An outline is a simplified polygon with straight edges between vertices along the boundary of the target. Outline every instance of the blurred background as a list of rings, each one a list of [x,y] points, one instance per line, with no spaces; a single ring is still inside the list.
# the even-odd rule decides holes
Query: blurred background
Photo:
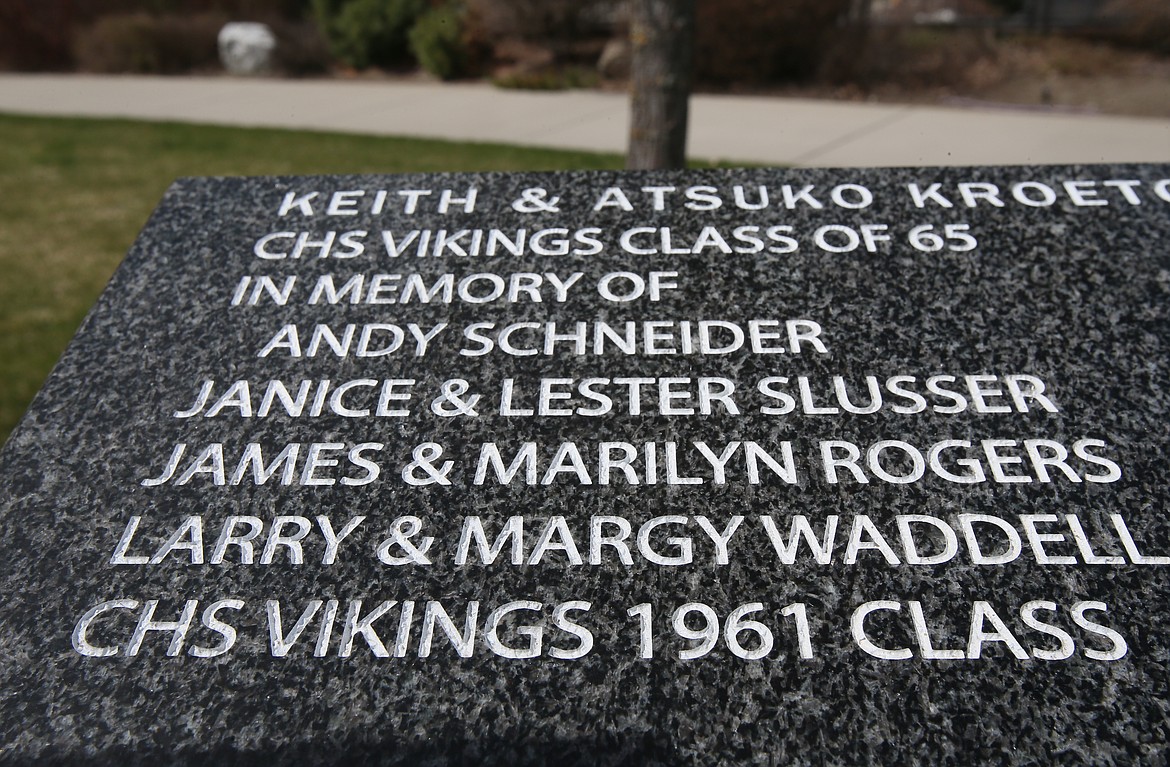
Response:
[[[697,0],[694,87],[696,91],[810,96],[820,98],[962,104],[970,100],[1150,116],[1170,116],[1170,3],[1165,0]],[[262,22],[277,43],[264,69],[276,76],[298,77],[486,79],[503,88],[624,88],[629,71],[628,9],[621,0],[102,0],[4,0],[0,5],[0,70],[156,74],[208,74],[223,71],[216,39],[227,22]]]

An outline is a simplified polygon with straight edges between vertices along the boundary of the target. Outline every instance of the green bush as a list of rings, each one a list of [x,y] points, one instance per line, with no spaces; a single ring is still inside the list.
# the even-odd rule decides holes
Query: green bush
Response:
[[[421,68],[443,80],[450,80],[466,73],[467,53],[463,38],[463,15],[449,5],[432,9],[421,16],[409,34],[410,47]]]
[[[372,66],[393,67],[409,62],[408,33],[416,21],[427,9],[427,0],[313,0],[314,11],[319,25],[336,57],[346,64],[359,70]]]

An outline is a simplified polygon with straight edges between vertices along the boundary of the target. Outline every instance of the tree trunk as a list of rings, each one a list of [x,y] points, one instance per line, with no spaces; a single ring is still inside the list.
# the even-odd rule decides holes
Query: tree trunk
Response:
[[[632,52],[631,69],[631,127],[627,159],[629,169],[667,169],[684,167],[695,26],[695,0],[631,0],[630,36]]]

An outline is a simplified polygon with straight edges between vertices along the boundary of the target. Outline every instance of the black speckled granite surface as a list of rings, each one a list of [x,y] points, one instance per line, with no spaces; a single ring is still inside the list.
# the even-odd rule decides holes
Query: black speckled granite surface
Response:
[[[1170,165],[856,170],[749,170],[648,174],[463,175],[180,180],[172,187],[0,456],[0,763],[89,764],[1165,764],[1170,752],[1170,603],[1167,599],[1170,477],[1170,323]],[[826,352],[577,356],[565,341],[552,354],[461,356],[463,328],[476,323],[624,321],[815,321]],[[321,275],[421,274],[429,287],[441,274],[583,273],[566,301],[522,302],[309,305],[308,291]],[[607,415],[500,416],[502,381],[515,379],[518,408],[530,405],[539,380],[627,377],[730,380],[739,412],[663,416],[648,385],[641,414],[629,414],[623,387]],[[380,231],[500,229],[505,232],[591,228],[595,254],[387,257]],[[265,382],[415,379],[409,417],[257,413]],[[449,323],[423,356],[257,355],[282,326],[355,325],[425,325]],[[695,643],[674,635],[671,612],[688,602],[708,605],[723,625],[741,604],[775,636],[765,658],[737,658],[724,631],[703,658],[679,659]],[[366,231],[367,252],[351,258],[258,259],[252,246],[268,232]],[[477,515],[492,539],[511,516],[525,517],[525,564],[454,562],[464,520]],[[1006,564],[978,564],[962,533],[960,514],[994,515],[1017,532],[1022,552]],[[800,404],[799,377],[807,377],[815,406],[832,405],[834,375],[857,406],[869,401],[865,380],[907,376],[927,409],[887,388],[877,413],[815,414]],[[496,443],[508,462],[526,441],[536,443],[537,485],[473,481],[481,444]],[[594,287],[605,273],[678,272],[660,301],[605,302]],[[835,517],[838,542],[826,564],[804,548],[786,565],[766,533],[766,516],[784,539],[798,514],[820,535]],[[425,564],[383,564],[377,553],[398,519],[412,515],[434,541]],[[250,381],[253,415],[243,417],[239,400],[213,417],[178,418],[204,382]],[[303,445],[291,482],[230,481],[249,442],[270,462],[289,443]],[[475,646],[462,658],[440,624],[430,652],[419,652],[427,602],[441,603],[458,634],[474,608]],[[243,276],[297,277],[286,305],[230,306]],[[235,514],[263,524],[250,565],[230,546],[222,564],[210,564],[224,522]],[[907,242],[911,228],[967,224],[977,248],[922,253]],[[217,485],[213,457],[187,479],[153,485],[177,442],[189,444],[178,473],[211,444],[223,445],[225,485]],[[634,227],[669,228],[672,248],[706,241],[702,253],[624,254],[620,234]],[[441,444],[450,484],[408,485],[400,472],[420,444]],[[275,517],[301,517],[311,525],[299,565],[279,546],[264,565],[264,544]],[[590,563],[590,519],[620,516],[632,526],[628,566],[611,545]],[[897,521],[913,526],[924,556],[946,549],[941,529],[906,515],[940,520],[957,534],[955,554],[940,564],[908,564]],[[819,446],[830,439],[859,445],[866,484],[844,468],[837,484],[827,482]],[[646,545],[673,556],[672,537],[693,538],[693,562],[676,565],[649,562],[634,541],[643,523],[665,517]],[[790,443],[798,477],[787,483],[765,466],[753,484],[743,459],[750,441],[777,458]],[[600,442],[631,443],[638,486],[616,468],[608,485],[599,483],[597,456]],[[827,253],[814,238],[828,224],[891,237],[851,252]],[[466,380],[478,415],[438,415],[430,405],[448,379]],[[156,599],[154,621],[177,622],[188,600],[197,600],[186,637],[172,644],[173,631],[148,631],[134,650],[134,627]],[[273,653],[270,600],[278,601],[286,636],[313,599],[322,602],[286,655]],[[972,444],[942,451],[943,472],[970,473],[956,458],[976,458],[985,482],[948,481],[926,463],[930,447],[948,439]],[[1019,413],[1002,376],[1035,376],[1056,412],[1032,398]],[[883,481],[864,463],[867,448],[887,439],[878,469],[895,478],[915,470],[906,443],[923,455],[923,477],[907,483]],[[304,486],[302,469],[310,443],[342,443],[311,476],[357,482]],[[366,518],[325,565],[318,516],[338,529],[355,516]],[[153,555],[189,516],[202,519],[202,546],[189,531],[160,563],[116,564]],[[474,212],[437,213],[441,190],[478,190]],[[539,483],[560,444],[578,445],[582,463]],[[873,203],[852,208],[834,204],[829,191],[845,183],[865,187]],[[312,216],[277,214],[286,193],[316,191]],[[544,631],[539,658],[503,658],[498,647],[526,648],[526,626]],[[560,515],[581,554],[576,564],[559,527],[549,530],[540,562],[527,562],[551,519]],[[722,531],[739,516],[724,565],[697,518]],[[652,658],[641,658],[637,604],[652,605]],[[735,442],[722,485],[693,443],[721,452]],[[331,193],[365,189],[352,206],[357,215],[325,215]],[[1002,206],[961,197],[958,184],[996,184]],[[622,187],[635,210],[592,208],[607,187]],[[501,622],[495,645],[483,626],[498,606],[533,601]],[[927,389],[926,379],[949,374],[966,407]],[[677,444],[678,472],[702,483],[667,485],[666,443]],[[523,212],[528,188],[546,189],[558,209]],[[983,380],[987,412],[976,412],[963,376],[1000,376]],[[384,614],[366,628],[343,629],[350,609],[363,617],[382,604]],[[404,602],[414,602],[410,641],[396,653]],[[918,608],[934,650],[960,657],[931,658],[915,636]],[[371,386],[356,385],[340,404],[371,408]],[[756,389],[762,379],[793,397],[794,413],[784,406]],[[644,443],[657,445],[658,483],[646,482]],[[811,631],[802,652],[791,605],[802,605]],[[432,190],[408,216],[400,190]],[[760,646],[750,630],[731,636],[748,656]],[[733,187],[752,205],[767,186],[767,208],[738,209]],[[784,204],[784,185],[824,205]],[[654,211],[646,186],[676,187]],[[379,475],[346,457],[361,443]],[[941,195],[914,206],[907,184]],[[590,408],[598,402],[576,395],[551,406]],[[661,249],[661,234],[642,234],[632,244]],[[557,625],[556,606],[588,602]],[[982,444],[1005,458],[995,478]],[[382,213],[369,211],[378,189],[390,192]],[[332,600],[338,600],[332,632],[321,631]],[[858,620],[881,658],[850,630]],[[841,201],[859,206],[863,193],[843,188]]]

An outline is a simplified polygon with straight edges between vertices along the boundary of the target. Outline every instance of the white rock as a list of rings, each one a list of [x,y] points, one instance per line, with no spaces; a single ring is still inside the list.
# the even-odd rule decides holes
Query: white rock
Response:
[[[276,47],[276,38],[268,26],[260,23],[248,22],[233,22],[225,25],[218,34],[218,46],[220,61],[230,74],[247,75],[262,73],[271,69],[273,54]]]

